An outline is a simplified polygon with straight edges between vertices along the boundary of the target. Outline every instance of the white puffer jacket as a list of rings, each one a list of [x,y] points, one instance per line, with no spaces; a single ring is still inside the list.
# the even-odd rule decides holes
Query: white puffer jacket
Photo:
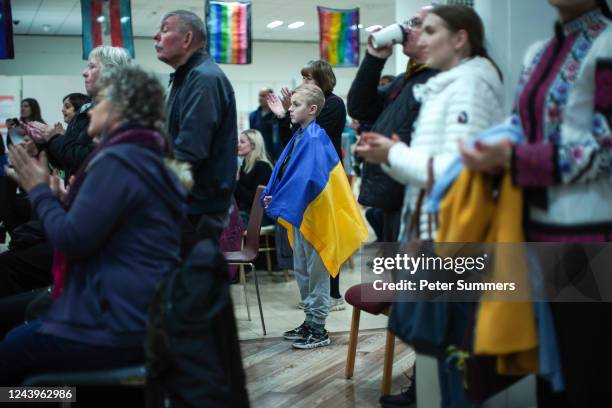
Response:
[[[488,59],[480,57],[473,57],[462,61],[459,65],[432,78],[424,84],[415,86],[413,90],[416,99],[422,103],[410,146],[400,142],[395,144],[389,152],[388,165],[381,166],[390,176],[399,182],[406,185],[400,239],[405,238],[405,231],[410,213],[415,206],[420,191],[427,183],[429,157],[433,158],[433,169],[435,178],[439,177],[458,155],[458,140],[473,141],[479,133],[500,122],[504,117],[502,84],[496,69]],[[422,207],[421,216],[420,237],[428,239],[426,210]]]

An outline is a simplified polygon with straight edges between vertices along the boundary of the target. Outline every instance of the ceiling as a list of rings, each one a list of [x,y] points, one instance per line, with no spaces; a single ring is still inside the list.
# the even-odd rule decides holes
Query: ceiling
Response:
[[[253,38],[259,40],[318,41],[318,18],[316,9],[317,5],[335,8],[347,8],[360,7],[360,21],[364,28],[375,24],[386,25],[394,22],[395,8],[395,0],[253,0]],[[13,21],[20,23],[14,26],[14,35],[58,35],[77,36],[81,35],[81,19],[80,0],[12,0]],[[159,26],[160,18],[164,13],[176,9],[188,9],[202,16],[204,0],[131,0],[133,28],[135,37],[151,37]],[[304,26],[292,30],[287,28],[287,24],[298,20],[304,21]],[[281,20],[285,23],[280,27],[273,29],[265,27],[268,23],[275,20]],[[365,30],[362,30],[362,42],[366,37]]]

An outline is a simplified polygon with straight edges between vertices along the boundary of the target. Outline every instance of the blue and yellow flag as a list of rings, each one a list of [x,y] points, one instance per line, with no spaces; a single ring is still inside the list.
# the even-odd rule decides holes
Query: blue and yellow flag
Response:
[[[331,276],[336,277],[341,266],[359,247],[368,237],[367,228],[358,206],[339,158],[326,132],[314,121],[307,126],[298,142],[295,134],[280,156],[263,196],[273,196],[266,211],[267,215],[276,220],[288,230],[289,241],[293,247],[292,227],[298,228],[307,241],[316,249]],[[279,170],[291,150],[292,152],[281,179],[277,180]]]

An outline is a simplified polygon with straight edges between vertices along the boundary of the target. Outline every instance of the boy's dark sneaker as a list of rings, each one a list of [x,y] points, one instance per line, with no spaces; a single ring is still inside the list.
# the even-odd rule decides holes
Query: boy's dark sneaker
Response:
[[[294,329],[287,331],[283,334],[283,338],[286,340],[298,341],[306,339],[310,330],[309,326],[304,322],[301,325]]]
[[[331,343],[328,333],[325,329],[321,330],[316,330],[310,329],[305,339],[296,341],[292,346],[298,349],[309,349],[321,347],[330,345]]]

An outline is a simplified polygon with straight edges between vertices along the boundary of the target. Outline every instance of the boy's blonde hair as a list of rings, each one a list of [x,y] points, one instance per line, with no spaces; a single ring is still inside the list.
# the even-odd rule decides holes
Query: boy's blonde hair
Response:
[[[323,92],[318,86],[309,84],[303,84],[294,89],[292,93],[302,96],[307,104],[308,105],[317,105],[317,111],[315,117],[319,115],[323,108],[325,103],[325,97]]]

